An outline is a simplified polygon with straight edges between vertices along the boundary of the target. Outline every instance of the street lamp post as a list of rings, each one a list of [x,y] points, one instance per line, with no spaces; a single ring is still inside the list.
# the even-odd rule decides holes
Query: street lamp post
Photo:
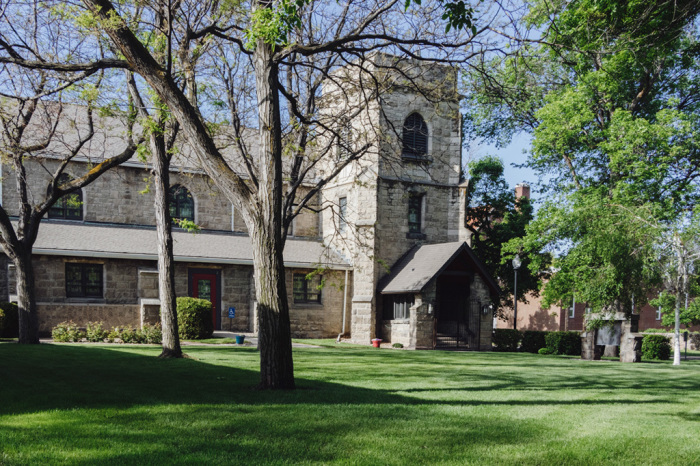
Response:
[[[514,270],[514,324],[513,328],[517,331],[517,272],[521,265],[521,260],[518,254],[516,254],[512,261],[512,265]]]

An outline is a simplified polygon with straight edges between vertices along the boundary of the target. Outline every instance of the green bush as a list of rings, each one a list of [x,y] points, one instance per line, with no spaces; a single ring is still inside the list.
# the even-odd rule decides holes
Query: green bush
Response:
[[[66,321],[60,323],[52,329],[52,337],[54,342],[78,342],[87,336],[73,321]]]
[[[671,350],[670,339],[661,335],[655,335],[644,335],[642,343],[642,357],[645,359],[654,359],[667,360],[670,358]]]
[[[18,307],[16,303],[0,302],[0,337],[5,338],[17,338],[19,332]]]
[[[670,333],[669,330],[665,329],[650,328],[643,331],[643,333]]]
[[[524,332],[523,333],[521,347],[521,351],[525,352],[534,353],[538,353],[540,349],[547,347],[545,337],[548,332],[544,331],[535,331],[529,330]]]
[[[88,322],[86,329],[86,337],[89,342],[103,342],[107,336],[109,332],[103,328],[103,322]]]
[[[106,338],[108,343],[113,343],[117,340],[121,340],[121,331],[118,327],[113,327],[111,331],[108,333]]]
[[[581,336],[579,332],[571,331],[556,331],[554,332],[548,332],[545,338],[547,348],[551,354],[556,354],[580,356],[581,354]]]
[[[177,300],[177,309],[179,333],[180,338],[185,339],[210,339],[213,333],[212,310],[212,306],[211,302],[201,299],[186,297],[179,297]]]
[[[142,342],[152,344],[162,344],[162,330],[160,324],[150,325],[146,323],[141,330],[142,338]]]
[[[513,329],[494,329],[493,338],[494,351],[509,352],[514,352],[518,351],[518,346],[522,338],[522,335],[520,331]]]
[[[120,338],[123,343],[142,343],[142,336],[139,330],[130,327],[126,327],[121,329],[121,333]]]
[[[552,354],[550,350],[546,347],[542,347],[544,348],[540,348],[537,352],[541,355],[547,355]]]
[[[393,343],[392,346],[394,348],[402,348],[405,346],[401,343]]]

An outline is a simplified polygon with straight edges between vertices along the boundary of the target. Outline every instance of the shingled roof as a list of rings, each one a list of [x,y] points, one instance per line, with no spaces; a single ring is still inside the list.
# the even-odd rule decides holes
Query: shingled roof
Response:
[[[475,271],[481,275],[492,292],[498,292],[498,286],[494,280],[488,273],[483,264],[476,256],[468,245],[463,242],[454,242],[424,245],[417,245],[407,253],[393,266],[389,275],[382,280],[378,291],[383,294],[415,293],[421,291],[431,280],[439,275],[456,258],[462,253],[466,254]]]
[[[34,254],[92,257],[157,260],[157,241],[155,227],[139,227],[44,221],[39,230],[39,234],[33,249]],[[253,264],[251,239],[246,235],[223,232],[200,232],[196,234],[180,231],[173,231],[175,261],[190,262],[232,264]],[[350,269],[350,265],[339,256],[323,245],[321,241],[288,239],[284,252],[284,261],[286,267],[315,268],[320,266],[334,269]]]

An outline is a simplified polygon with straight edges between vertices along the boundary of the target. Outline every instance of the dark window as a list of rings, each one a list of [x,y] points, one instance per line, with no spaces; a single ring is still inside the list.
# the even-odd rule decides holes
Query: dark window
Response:
[[[103,264],[79,263],[66,263],[65,271],[66,273],[66,297],[73,297],[98,298],[103,298]]]
[[[416,233],[420,234],[422,225],[422,208],[423,194],[413,194],[413,193],[409,195],[408,221],[409,233]]]
[[[344,233],[346,231],[347,223],[346,219],[347,209],[347,197],[343,197],[338,199],[339,213],[339,222],[338,224],[340,233]]]
[[[383,316],[385,320],[408,319],[410,316],[410,309],[414,302],[414,295],[410,294],[397,294],[395,295],[385,295],[384,302]]]
[[[170,201],[169,208],[171,217],[175,220],[187,220],[194,221],[194,201],[189,191],[183,185],[175,185],[170,188]]]
[[[417,113],[413,113],[405,120],[403,128],[402,149],[402,157],[409,159],[419,160],[423,158],[427,155],[428,147],[428,133],[427,126],[423,118]]]
[[[350,156],[352,152],[352,130],[350,122],[344,122],[338,129],[338,137],[337,156],[340,161]]]
[[[315,275],[307,279],[307,274],[299,274],[295,273],[293,277],[293,287],[294,303],[321,303],[321,275]]]
[[[72,193],[63,196],[57,200],[48,212],[48,218],[56,219],[83,220],[83,215],[82,208],[83,202],[82,191],[80,189]],[[58,185],[60,186],[70,181],[71,177],[64,173],[59,178]]]

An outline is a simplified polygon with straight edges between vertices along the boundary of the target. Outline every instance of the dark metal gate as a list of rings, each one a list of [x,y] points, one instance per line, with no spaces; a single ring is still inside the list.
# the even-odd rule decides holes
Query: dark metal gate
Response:
[[[479,350],[480,306],[479,300],[466,298],[455,293],[447,296],[443,296],[440,300],[440,307],[437,312],[435,326],[435,349],[448,349]]]

